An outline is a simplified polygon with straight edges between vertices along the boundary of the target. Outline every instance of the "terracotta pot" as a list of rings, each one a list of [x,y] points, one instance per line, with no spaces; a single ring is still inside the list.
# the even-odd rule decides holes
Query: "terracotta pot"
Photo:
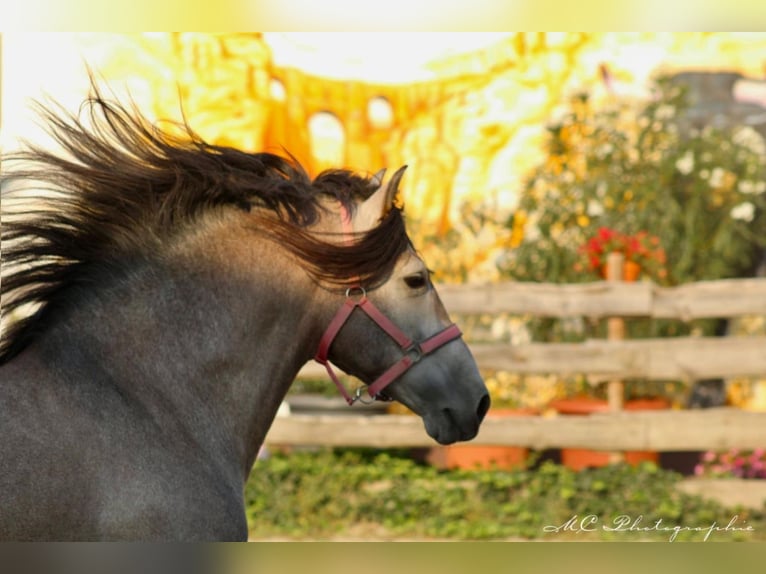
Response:
[[[561,463],[569,468],[578,471],[588,467],[595,467],[608,466],[610,457],[608,452],[577,448],[561,448]],[[569,399],[563,399],[551,402],[551,407],[561,414],[570,415],[589,415],[593,413],[608,412],[609,408],[607,401],[590,397],[580,397]],[[636,399],[628,401],[624,404],[624,410],[630,411],[639,410],[663,410],[671,407],[665,399]],[[659,453],[652,451],[625,451],[624,458],[627,463],[634,465],[647,461],[658,463],[659,459]]]
[[[519,468],[525,465],[529,452],[527,448],[523,447],[492,445],[475,445],[467,443],[453,445],[432,447],[426,458],[428,463],[440,469],[462,469],[471,470],[496,468],[509,470],[515,468]],[[487,418],[497,418],[513,416],[537,415],[538,411],[534,409],[500,409],[490,409]]]
[[[627,282],[633,282],[637,281],[641,274],[641,267],[638,263],[631,261],[625,261],[623,268],[623,280]]]
[[[623,281],[628,282],[634,282],[638,280],[641,274],[641,266],[637,263],[633,261],[625,261],[623,265]],[[603,279],[606,279],[607,275],[607,265],[603,264],[600,270],[600,274]]]

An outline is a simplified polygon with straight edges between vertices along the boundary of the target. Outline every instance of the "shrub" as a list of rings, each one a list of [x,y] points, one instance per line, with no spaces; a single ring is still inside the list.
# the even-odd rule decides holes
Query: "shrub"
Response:
[[[541,538],[570,539],[669,540],[669,531],[612,532],[599,528],[593,532],[545,532],[544,526],[563,525],[573,517],[593,516],[604,526],[620,515],[641,518],[642,526],[650,526],[660,519],[665,526],[705,527],[715,522],[724,527],[737,514],[737,526],[751,525],[755,532],[713,532],[713,540],[763,539],[764,513],[749,510],[725,508],[714,502],[683,493],[673,487],[681,476],[649,464],[638,466],[618,465],[577,472],[546,461],[535,469],[518,470],[442,471],[413,462],[406,453],[348,449],[279,454],[258,462],[246,487],[247,514],[253,537],[328,538],[344,535],[468,540],[475,539]],[[680,531],[676,540],[702,540],[702,532]]]
[[[648,101],[615,100],[596,108],[586,93],[573,98],[563,119],[549,127],[546,160],[529,177],[509,226],[522,238],[518,247],[510,251],[503,267],[508,276],[525,281],[570,282],[595,280],[597,274],[584,272],[578,265],[578,250],[603,227],[616,229],[625,234],[646,233],[657,236],[667,256],[667,275],[662,282],[674,284],[747,275],[753,271],[766,241],[762,231],[766,225],[766,184],[763,180],[766,155],[763,139],[752,128],[718,129],[710,126],[698,131],[683,128],[689,103],[684,90],[661,78],[656,84],[654,98]]]

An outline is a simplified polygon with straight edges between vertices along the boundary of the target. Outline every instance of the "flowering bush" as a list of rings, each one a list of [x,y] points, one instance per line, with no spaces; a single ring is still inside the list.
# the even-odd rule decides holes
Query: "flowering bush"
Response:
[[[666,260],[666,255],[660,244],[659,238],[644,231],[640,231],[633,235],[628,235],[608,227],[600,227],[597,231],[580,249],[581,260],[575,264],[576,271],[587,270],[598,273],[606,264],[609,253],[618,252],[623,254],[626,262],[632,262],[638,265],[642,271],[655,278],[664,278],[666,274],[665,264]]]
[[[760,448],[752,450],[742,450],[734,449],[724,452],[707,451],[703,454],[700,462],[695,467],[695,475],[700,476],[718,478],[732,477],[745,478],[766,478],[766,449]]]
[[[699,129],[689,126],[688,103],[684,90],[668,81],[657,80],[654,97],[643,102],[618,98],[597,107],[585,93],[571,100],[565,114],[548,128],[546,160],[528,176],[516,211],[508,225],[515,237],[522,237],[517,247],[509,249],[501,270],[516,280],[571,283],[593,280],[593,276],[576,267],[582,255],[577,250],[602,228],[618,229],[634,237],[643,232],[657,236],[667,255],[665,284],[675,285],[695,281],[751,275],[766,244],[766,181],[766,148],[762,137],[749,126],[729,128],[706,127]]]

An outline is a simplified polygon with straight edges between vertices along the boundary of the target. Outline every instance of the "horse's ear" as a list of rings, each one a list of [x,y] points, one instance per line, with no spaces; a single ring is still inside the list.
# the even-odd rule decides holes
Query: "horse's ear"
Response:
[[[398,190],[399,184],[407,167],[406,165],[398,169],[384,186],[381,182],[378,188],[364,203],[364,209],[378,218],[384,217],[393,206]],[[374,182],[380,176],[380,182],[386,170],[380,170],[373,178]]]
[[[376,189],[381,186],[387,170],[385,167],[374,174],[371,178],[371,182],[375,187]]]

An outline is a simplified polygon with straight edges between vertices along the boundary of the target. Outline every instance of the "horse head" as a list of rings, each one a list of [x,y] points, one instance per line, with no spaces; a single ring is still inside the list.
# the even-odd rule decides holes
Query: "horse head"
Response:
[[[325,365],[329,361],[365,382],[371,398],[397,400],[422,417],[428,434],[442,445],[474,438],[490,404],[489,395],[471,353],[441,302],[426,265],[411,245],[400,255],[387,279],[381,285],[371,286],[356,284],[345,290],[344,299],[322,338],[316,359]],[[395,206],[395,197],[405,168],[400,168],[386,184],[382,183],[384,172],[380,172],[371,178],[377,188],[368,198],[360,200],[350,212],[342,207],[337,214],[345,240],[374,228]],[[344,389],[328,365],[328,371],[351,405],[355,400]]]

